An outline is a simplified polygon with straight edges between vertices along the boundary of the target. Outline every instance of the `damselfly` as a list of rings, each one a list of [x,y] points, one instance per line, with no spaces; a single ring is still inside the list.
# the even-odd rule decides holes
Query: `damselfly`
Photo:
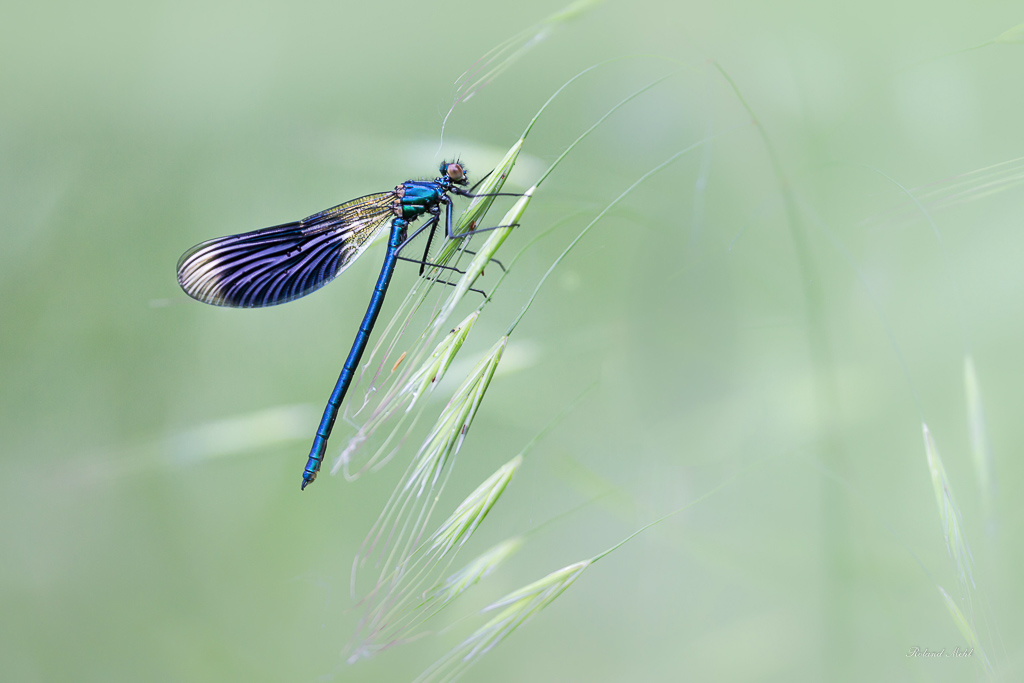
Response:
[[[387,192],[366,195],[312,215],[300,221],[203,242],[186,251],[177,264],[177,280],[184,291],[195,300],[214,305],[247,308],[276,305],[297,299],[320,288],[348,267],[372,242],[390,220],[390,236],[384,262],[367,310],[317,430],[302,477],[302,489],[316,479],[339,408],[352,381],[382,305],[400,252],[419,233],[430,228],[421,270],[422,274],[433,235],[440,218],[442,204],[445,208],[445,228],[448,239],[462,238],[481,230],[453,235],[450,193],[468,197],[479,196],[459,187],[469,184],[464,167],[458,162],[441,162],[439,169],[440,176],[432,181],[406,181]],[[408,226],[426,213],[429,219],[409,236]]]

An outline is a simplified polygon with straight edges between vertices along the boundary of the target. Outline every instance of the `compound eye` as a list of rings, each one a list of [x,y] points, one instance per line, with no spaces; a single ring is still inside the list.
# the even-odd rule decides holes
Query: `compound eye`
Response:
[[[445,172],[448,177],[454,182],[460,184],[466,184],[466,176],[463,167],[458,163],[452,163],[447,165]]]

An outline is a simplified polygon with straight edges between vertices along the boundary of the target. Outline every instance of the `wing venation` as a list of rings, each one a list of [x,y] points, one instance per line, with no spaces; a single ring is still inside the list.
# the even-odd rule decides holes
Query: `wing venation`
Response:
[[[362,253],[394,215],[393,208],[394,192],[385,192],[358,198],[311,216],[301,221],[241,234],[213,239],[194,246],[180,258],[177,268],[178,283],[188,295],[202,302],[214,305],[245,308],[271,306],[294,300],[317,290],[338,275]]]

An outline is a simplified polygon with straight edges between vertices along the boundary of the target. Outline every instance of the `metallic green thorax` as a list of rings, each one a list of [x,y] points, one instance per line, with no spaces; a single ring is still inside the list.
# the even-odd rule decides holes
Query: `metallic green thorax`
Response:
[[[396,215],[408,221],[412,221],[426,213],[432,207],[436,207],[442,202],[442,198],[451,190],[452,182],[446,175],[435,180],[429,181],[407,181],[394,188],[397,198],[394,209]]]

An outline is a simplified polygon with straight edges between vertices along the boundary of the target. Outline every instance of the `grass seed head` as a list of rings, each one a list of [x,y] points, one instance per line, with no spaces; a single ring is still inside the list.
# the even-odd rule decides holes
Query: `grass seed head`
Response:
[[[572,584],[594,560],[586,560],[568,566],[551,573],[541,579],[515,591],[486,607],[483,612],[499,611],[492,618],[425,671],[416,679],[416,683],[453,680],[459,676],[480,657],[488,652],[533,616],[550,604]]]
[[[949,480],[934,440],[926,424],[923,424],[923,433],[928,463],[940,516],[943,524],[948,553],[956,563],[961,580],[975,586],[971,570],[973,559],[962,530],[962,518],[960,512],[953,499]]]
[[[1019,24],[999,35],[993,39],[994,42],[1005,43],[1024,43],[1024,24]]]
[[[472,199],[468,207],[459,217],[453,227],[453,231],[456,235],[482,226],[483,219],[495,199],[494,194],[500,192],[517,159],[525,141],[521,137],[509,150],[487,178],[474,190],[472,194],[481,195]]]
[[[461,547],[469,538],[482,522],[500,497],[523,460],[520,454],[501,467],[477,487],[456,509],[431,539],[432,551],[440,549],[442,556],[457,546]]]
[[[431,354],[400,390],[400,394],[411,394],[411,400],[406,410],[408,412],[424,392],[433,389],[441,380],[456,355],[464,343],[469,333],[479,316],[479,311],[474,311],[469,315],[454,328],[437,345]]]
[[[451,575],[442,583],[429,590],[427,594],[429,601],[441,601],[441,606],[446,605],[492,572],[522,547],[524,540],[520,537],[512,537],[492,547],[472,560],[462,568]]]
[[[508,211],[498,225],[505,226],[492,230],[487,238],[461,276],[441,311],[437,316],[434,322],[435,326],[442,326],[463,298],[479,277],[513,229],[519,222],[531,200],[534,189],[533,187],[525,192]]]
[[[472,422],[497,367],[508,340],[504,335],[477,364],[456,391],[440,415],[417,455],[415,464],[405,484],[405,488],[417,487],[420,495],[427,487],[435,484],[450,456],[458,451]]]
[[[980,388],[972,357],[968,354],[965,358],[964,368],[969,430],[972,454],[978,486],[981,494],[983,512],[987,523],[991,525],[994,518],[994,502],[996,487],[991,448],[986,423]]]
[[[500,611],[490,620],[471,635],[460,647],[469,646],[463,660],[468,662],[490,650],[517,628],[549,605],[573,583],[592,562],[592,560],[584,560],[554,571],[541,579],[510,593],[482,610],[484,612]]]
[[[991,673],[992,669],[991,664],[986,654],[970,621],[962,612],[954,599],[940,586],[938,586],[946,606],[961,633],[972,649],[976,650],[981,654],[981,658],[987,670]]]

